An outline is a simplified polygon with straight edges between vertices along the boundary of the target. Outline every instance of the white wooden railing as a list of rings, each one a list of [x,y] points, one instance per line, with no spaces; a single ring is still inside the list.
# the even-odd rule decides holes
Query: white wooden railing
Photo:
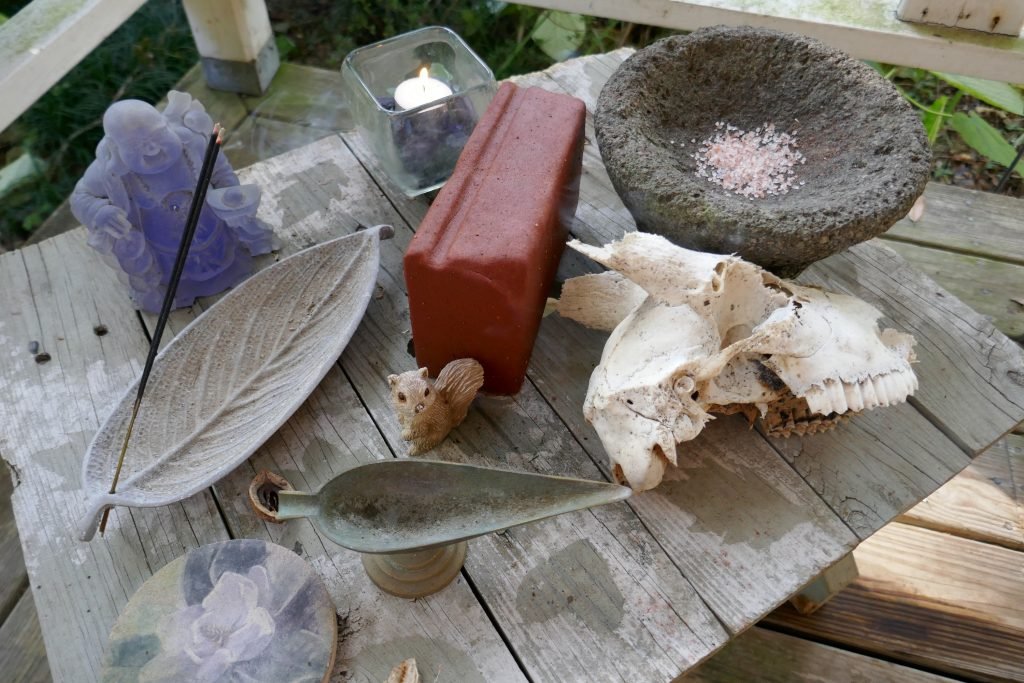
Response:
[[[776,28],[814,37],[861,58],[1016,83],[1024,82],[1024,41],[1019,34],[1024,17],[1024,0],[735,0],[519,0],[522,4],[684,30],[716,24],[746,24]],[[6,127],[143,4],[144,0],[36,0],[0,27],[0,131]],[[222,89],[264,89],[277,64],[264,0],[183,0],[209,82],[219,79]],[[907,19],[937,21],[950,26],[903,22],[896,13]],[[968,26],[1002,33],[956,28]]]
[[[1020,34],[1024,11],[1024,0],[903,0],[904,14],[908,19],[919,19],[923,8],[932,7],[925,17],[953,24],[965,25],[958,15],[968,14],[967,24],[983,16],[1002,16],[996,28],[1013,33],[1008,35],[900,20],[897,16],[901,0],[517,0],[522,4],[682,30],[692,30],[717,24],[761,26],[814,37],[859,58],[1014,83],[1024,82],[1024,41]]]
[[[0,27],[0,130],[4,129],[144,4],[145,0],[34,0]],[[264,0],[182,0],[210,84],[239,92],[257,93],[265,88],[277,67],[277,54]]]

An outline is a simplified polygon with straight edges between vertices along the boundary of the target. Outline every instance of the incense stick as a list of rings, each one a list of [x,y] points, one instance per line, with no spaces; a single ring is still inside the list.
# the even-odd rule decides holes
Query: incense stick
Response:
[[[1022,140],[1018,146],[1014,159],[1006,169],[1000,179],[994,192],[998,194],[1002,192],[1008,183],[1010,178],[1016,167],[1024,155],[1024,140]]]
[[[136,397],[115,470],[109,493],[114,495],[117,486],[135,421],[141,404],[147,383],[172,306],[205,199],[212,175],[216,157],[223,140],[223,130],[218,122],[211,134],[176,257],[175,263],[168,283],[157,322],[152,335],[149,352],[139,384]],[[107,507],[104,511],[99,526],[99,534],[103,536],[111,507]]]

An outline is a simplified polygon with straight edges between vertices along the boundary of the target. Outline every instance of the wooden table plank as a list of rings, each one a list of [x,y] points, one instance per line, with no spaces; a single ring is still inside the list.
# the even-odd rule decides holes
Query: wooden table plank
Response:
[[[1024,305],[1014,299],[1024,299],[1024,265],[972,255],[968,255],[899,241],[885,240],[886,245],[974,310],[990,319],[995,326],[1009,337],[1019,342],[1024,341]],[[1024,212],[1024,201],[1020,209]]]
[[[269,540],[301,554],[325,581],[337,609],[344,634],[339,643],[335,673],[359,680],[384,680],[393,666],[405,658],[415,657],[424,680],[445,679],[472,681],[522,681],[526,679],[464,579],[460,578],[443,592],[411,602],[384,594],[371,583],[362,568],[359,555],[325,540],[308,520],[296,520],[283,525],[267,524],[256,518],[248,504],[247,487],[257,471],[265,469],[281,473],[299,489],[314,491],[345,469],[391,455],[354,391],[339,369],[335,368],[294,416],[250,460],[215,486],[215,492],[234,535]]]
[[[411,602],[384,594],[367,579],[359,556],[322,537],[308,520],[297,520],[284,525],[267,524],[256,517],[248,504],[247,486],[261,468],[280,473],[300,490],[315,491],[341,472],[359,464],[393,456],[391,450],[340,368],[335,366],[296,414],[251,458],[212,488],[233,536],[269,540],[302,554],[324,579],[340,616],[344,637],[339,642],[335,674],[360,680],[384,680],[396,663],[413,656],[425,681],[440,677],[463,681],[523,681],[523,674],[468,584],[462,579],[440,593]],[[241,182],[257,182],[263,191],[260,217],[275,227],[284,244],[277,254],[258,259],[261,267],[316,242],[353,231],[358,226],[398,220],[356,162],[335,137],[240,171]],[[172,314],[168,329],[176,333],[220,297],[212,297]],[[156,316],[143,315],[144,322],[152,329]],[[378,306],[381,298],[375,297],[370,307]]]
[[[970,458],[908,403],[875,411],[860,415],[824,434],[767,440],[849,525],[864,540],[892,519],[932,492],[969,464]]]
[[[726,632],[626,506],[620,504],[568,515],[472,541],[466,565],[467,577],[486,602],[530,676],[537,680],[573,680],[585,674],[593,680],[615,680],[620,677],[669,678],[726,642]],[[337,137],[253,168],[253,176],[265,189],[283,187],[275,203],[292,202],[298,214],[326,213],[331,219],[297,221],[285,234],[297,245],[324,240],[328,231],[387,220],[395,223],[396,237],[382,244],[380,289],[342,359],[342,367],[393,451],[403,455],[406,449],[390,401],[386,375],[415,367],[407,351],[409,323],[401,260],[412,231],[388,204],[370,200],[381,191]],[[465,423],[431,457],[599,479],[601,475],[536,393],[529,388],[514,398],[481,398]],[[339,192],[350,199],[338,201]]]
[[[51,658],[50,666],[55,679],[78,680],[94,677],[110,626],[129,597],[152,572],[191,547],[228,536],[209,494],[202,494],[182,504],[148,510],[118,511],[106,539],[87,545],[78,543],[76,528],[86,508],[79,490],[80,460],[97,425],[140,369],[147,348],[144,333],[117,280],[85,244],[81,231],[0,256],[0,346],[7,351],[0,367],[0,454],[15,467],[19,481],[12,499],[36,606]],[[38,364],[27,348],[33,340],[52,358]],[[102,323],[108,331],[100,337],[93,329]]]

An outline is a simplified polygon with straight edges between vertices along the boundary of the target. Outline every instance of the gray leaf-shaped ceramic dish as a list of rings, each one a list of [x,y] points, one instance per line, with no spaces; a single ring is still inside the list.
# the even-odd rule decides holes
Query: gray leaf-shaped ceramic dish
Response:
[[[80,528],[80,540],[91,540],[103,509],[115,505],[154,507],[182,500],[217,481],[246,459],[278,429],[306,399],[341,354],[361,320],[375,286],[379,265],[379,241],[392,235],[391,226],[378,226],[311,247],[263,270],[235,288],[182,331],[157,355],[134,429],[116,494],[108,491],[137,390],[137,382],[132,385],[95,436],[84,459],[82,477],[89,504]]]

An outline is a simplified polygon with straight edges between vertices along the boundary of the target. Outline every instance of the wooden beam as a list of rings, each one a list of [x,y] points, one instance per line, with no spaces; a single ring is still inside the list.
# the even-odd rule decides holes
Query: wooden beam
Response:
[[[35,0],[0,27],[0,131],[8,126],[142,5],[145,0]]]
[[[910,22],[942,25],[1018,37],[1024,24],[1024,4],[1017,0],[901,0],[897,13],[899,19]]]
[[[790,601],[793,607],[802,614],[807,615],[813,613],[858,577],[858,570],[854,555],[850,553],[825,570],[796,594]]]
[[[278,68],[280,61],[264,0],[224,0],[217,2],[202,0],[182,0],[201,59],[207,81],[211,88],[252,95],[258,95],[265,91]]]
[[[836,2],[832,0],[638,0],[629,3],[617,0],[519,0],[522,4],[683,30],[692,30],[717,24],[762,26],[813,37],[859,58],[1011,82],[1024,79],[1024,38],[1000,36],[956,28],[917,25],[897,20],[893,0],[860,0],[856,2]]]

